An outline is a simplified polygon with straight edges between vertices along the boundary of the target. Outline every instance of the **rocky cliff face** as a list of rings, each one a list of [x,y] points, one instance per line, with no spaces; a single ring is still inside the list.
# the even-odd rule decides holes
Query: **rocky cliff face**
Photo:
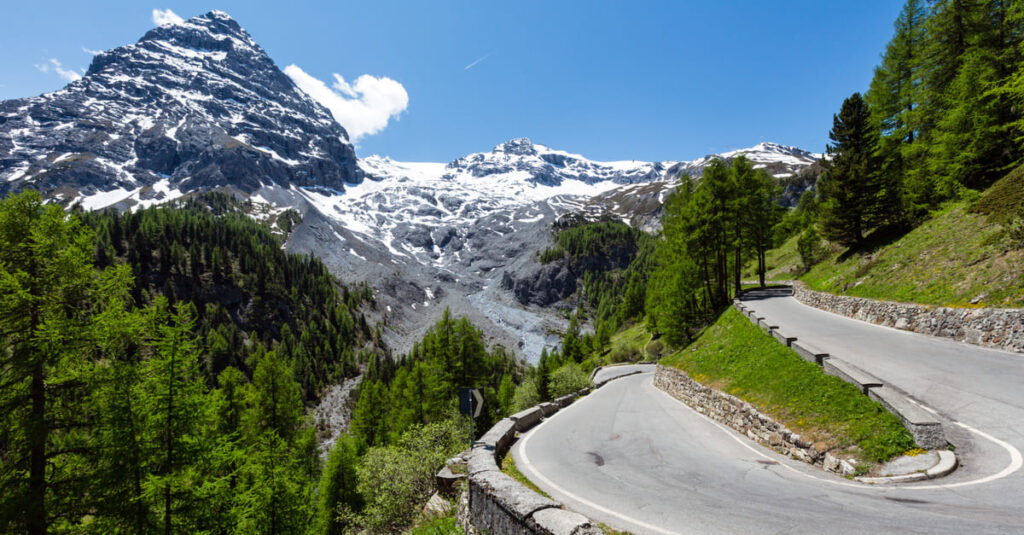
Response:
[[[30,185],[68,202],[82,202],[86,208],[97,208],[115,201],[161,200],[189,191],[228,186],[250,193],[264,184],[315,186],[343,190],[344,184],[359,182],[362,176],[346,132],[323,108],[298,89],[241,27],[225,13],[215,11],[180,23],[154,28],[136,43],[97,54],[84,77],[53,93],[0,103],[0,194]]]

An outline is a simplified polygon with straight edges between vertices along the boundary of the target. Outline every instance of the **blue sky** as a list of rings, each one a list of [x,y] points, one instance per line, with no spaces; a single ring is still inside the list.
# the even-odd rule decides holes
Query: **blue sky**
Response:
[[[395,80],[408,94],[408,105],[381,130],[358,139],[358,155],[381,154],[408,161],[448,161],[468,153],[488,150],[506,139],[521,137],[600,160],[683,160],[772,140],[822,152],[833,115],[848,94],[866,89],[902,3],[898,0],[742,2],[738,1],[670,2],[581,1],[455,2],[392,2],[377,0],[321,2],[173,2],[150,5],[135,0],[119,2],[8,2],[0,43],[0,99],[30,96],[57,89],[92,60],[86,49],[104,50],[135,41],[153,26],[153,9],[169,9],[186,19],[217,8],[231,14],[282,68],[294,64],[311,77],[333,85],[335,73],[343,77],[350,93],[361,75]]]

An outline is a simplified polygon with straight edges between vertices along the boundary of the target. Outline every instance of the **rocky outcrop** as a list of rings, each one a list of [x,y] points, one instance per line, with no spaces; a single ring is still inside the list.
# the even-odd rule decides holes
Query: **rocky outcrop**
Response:
[[[917,333],[948,338],[977,345],[1024,353],[1024,309],[963,308],[941,307],[885,301],[839,295],[811,290],[802,281],[795,281],[794,286],[794,297],[805,304],[824,310],[863,321]]]
[[[577,289],[577,274],[571,269],[567,258],[540,266],[518,278],[514,278],[508,271],[503,273],[502,287],[512,292],[518,302],[524,305],[548,306],[571,296]]]
[[[654,385],[692,408],[697,412],[734,429],[752,440],[774,449],[783,455],[845,475],[854,475],[855,466],[849,461],[841,459],[825,449],[809,443],[797,434],[758,410],[750,404],[736,397],[704,385],[694,380],[682,370],[659,365],[654,380]]]

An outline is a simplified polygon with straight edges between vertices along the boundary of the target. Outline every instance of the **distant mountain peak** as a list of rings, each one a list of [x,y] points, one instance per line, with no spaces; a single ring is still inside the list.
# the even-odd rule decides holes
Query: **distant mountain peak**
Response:
[[[520,156],[533,155],[537,155],[537,149],[529,138],[522,137],[509,140],[495,147],[492,152],[497,153],[501,152],[507,154]]]

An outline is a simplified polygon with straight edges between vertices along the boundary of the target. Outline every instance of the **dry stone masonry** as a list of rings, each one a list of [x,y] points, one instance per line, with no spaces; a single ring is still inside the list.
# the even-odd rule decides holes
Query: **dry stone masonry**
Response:
[[[948,338],[977,345],[1024,353],[1024,309],[966,308],[939,307],[845,296],[811,290],[802,281],[794,281],[794,297],[803,303],[820,309],[867,322],[928,335]]]
[[[920,447],[928,449],[945,448],[948,444],[940,421],[911,400],[903,393],[890,386],[886,386],[880,379],[848,362],[797,339],[783,334],[765,318],[758,316],[756,312],[745,305],[740,297],[734,301],[734,306],[753,323],[785,345],[791,348],[802,358],[821,366],[824,373],[835,376],[846,382],[856,386],[861,393],[880,403],[890,412],[899,418]],[[824,466],[827,470],[830,465],[827,461]]]
[[[604,532],[584,516],[564,508],[562,504],[538,494],[501,471],[498,462],[507,452],[519,433],[524,432],[573,402],[577,398],[590,392],[590,387],[576,393],[561,397],[549,403],[543,403],[499,421],[476,442],[467,455],[468,491],[463,494],[457,516],[458,522],[468,533],[480,533],[526,535],[599,535]],[[446,467],[438,476],[439,480],[445,475]]]
[[[848,461],[842,460],[824,449],[820,449],[746,402],[736,397],[704,385],[696,381],[683,371],[678,369],[659,365],[654,378],[654,385],[689,406],[697,412],[732,428],[753,440],[792,458],[844,475],[854,475],[855,467]]]

